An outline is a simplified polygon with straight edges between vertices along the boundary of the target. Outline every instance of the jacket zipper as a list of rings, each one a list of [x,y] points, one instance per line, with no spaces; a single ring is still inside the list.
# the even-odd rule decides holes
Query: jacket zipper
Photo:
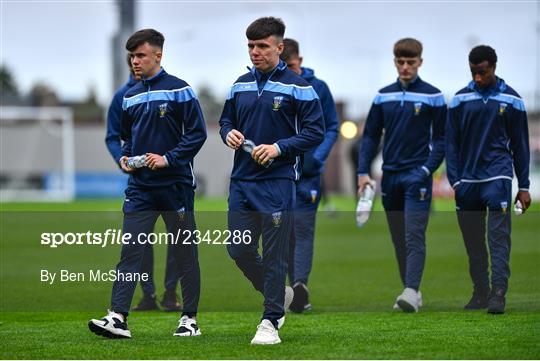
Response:
[[[264,91],[264,87],[266,84],[271,78],[277,70],[279,66],[279,62],[278,64],[272,72],[264,84],[261,91],[259,93],[259,89],[258,85],[259,85],[257,78],[253,72],[252,75],[253,75],[257,86],[258,97],[259,99],[262,95]]]

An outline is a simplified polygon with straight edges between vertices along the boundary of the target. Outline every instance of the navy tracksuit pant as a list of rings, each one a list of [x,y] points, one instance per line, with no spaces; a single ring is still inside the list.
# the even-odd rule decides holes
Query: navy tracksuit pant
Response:
[[[291,253],[289,261],[289,279],[293,285],[299,282],[307,285],[312,266],[314,244],[315,226],[317,210],[321,197],[320,191],[321,185],[321,179],[320,175],[309,177],[301,177],[296,186],[296,200],[294,216],[294,232],[291,244]]]
[[[511,180],[507,179],[497,179],[492,181],[477,183],[470,183],[462,182],[456,186],[455,191],[456,206],[458,219],[468,256],[469,262],[469,270],[475,291],[484,293],[489,290],[488,251],[486,244],[486,217],[487,219],[487,242],[491,259],[491,285],[493,289],[507,290],[510,273],[509,262],[511,243],[511,211],[512,207]]]
[[[420,167],[396,172],[384,171],[381,184],[381,195],[394,246],[399,268],[400,277],[404,287],[419,289],[424,269],[426,252],[425,239],[425,232],[427,227],[432,196],[432,177],[427,175]]]
[[[144,250],[143,258],[141,266],[141,272],[149,275],[147,282],[142,280],[140,282],[143,293],[150,295],[155,294],[155,284],[153,279],[154,261],[153,249],[152,245],[147,245]],[[175,291],[178,282],[179,276],[176,265],[175,259],[172,253],[168,251],[167,254],[164,285],[166,290]]]
[[[239,231],[243,234],[246,230],[250,232],[250,242],[231,242],[227,247],[229,254],[246,277],[250,280],[256,290],[262,293],[264,297],[264,311],[262,319],[269,319],[277,329],[277,320],[285,315],[284,304],[284,294],[289,248],[289,243],[292,233],[293,210],[295,194],[295,182],[287,179],[269,179],[271,180],[249,181],[231,180],[228,207],[228,227],[231,232]],[[259,238],[262,234],[262,256],[258,253]]]
[[[129,243],[122,246],[121,258],[116,268],[117,272],[128,273],[141,273],[141,266],[145,249],[151,245],[136,242],[140,234],[144,236],[153,232],[157,218],[161,215],[164,221],[168,232],[176,235],[179,229],[192,231],[196,228],[194,216],[194,189],[190,186],[178,183],[167,187],[161,187],[145,188],[130,186],[125,191],[123,234],[130,233],[132,237]],[[197,246],[192,242],[182,242],[182,238],[176,245],[171,242],[167,245],[176,265],[181,285],[184,306],[183,314],[193,315],[197,313],[200,291],[200,273]],[[111,309],[116,312],[128,314],[137,282],[115,281],[113,285],[111,301]]]

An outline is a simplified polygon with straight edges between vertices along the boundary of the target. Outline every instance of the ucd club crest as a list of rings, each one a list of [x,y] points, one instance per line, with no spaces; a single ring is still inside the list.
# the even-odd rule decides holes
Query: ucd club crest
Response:
[[[508,212],[507,211],[508,204],[505,200],[504,202],[501,202],[501,211],[504,213]]]
[[[282,212],[274,212],[276,213],[272,213],[272,222],[275,228],[279,227],[281,224],[282,216]]]
[[[416,102],[418,103],[414,103],[414,107],[415,115],[419,115],[422,107],[422,103],[420,102]]]
[[[423,201],[425,200],[425,197],[427,193],[427,188],[420,188],[420,200]]]
[[[179,221],[183,222],[185,218],[185,207],[180,208],[177,212]]]
[[[500,103],[499,106],[499,112],[498,110],[499,115],[503,115],[506,111],[507,105],[506,103]]]
[[[317,198],[318,193],[317,190],[312,190],[310,191],[311,197],[311,203],[315,203]]]
[[[283,100],[283,96],[275,96],[273,100],[272,106],[272,110],[274,111],[278,111],[280,108]]]
[[[159,114],[160,118],[162,118],[166,115],[167,107],[168,103],[164,103],[159,105]]]

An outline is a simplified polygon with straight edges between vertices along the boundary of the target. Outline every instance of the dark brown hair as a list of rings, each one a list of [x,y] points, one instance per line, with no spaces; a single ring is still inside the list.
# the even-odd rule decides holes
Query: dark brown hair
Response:
[[[300,52],[299,51],[299,44],[296,40],[289,38],[285,38],[283,41],[284,45],[284,49],[280,56],[280,58],[284,61],[286,61],[299,56]]]
[[[126,43],[126,49],[131,52],[141,45],[147,42],[152,46],[159,47],[157,48],[163,49],[164,39],[165,41],[163,34],[153,29],[143,29],[136,32],[130,36]]]
[[[283,21],[279,18],[271,17],[263,17],[256,20],[250,24],[246,30],[246,37],[250,40],[259,40],[264,39],[270,36],[276,36],[279,40],[283,39],[285,31],[285,25]]]
[[[396,58],[403,57],[411,58],[414,57],[421,57],[423,49],[421,42],[413,38],[404,38],[399,40],[395,43],[393,52]]]

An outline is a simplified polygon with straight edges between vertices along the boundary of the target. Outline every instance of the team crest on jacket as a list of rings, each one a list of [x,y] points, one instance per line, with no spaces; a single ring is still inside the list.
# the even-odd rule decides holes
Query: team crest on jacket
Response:
[[[183,222],[185,218],[185,207],[180,208],[177,212],[179,221]]]
[[[420,188],[420,200],[423,201],[425,200],[425,197],[427,193],[427,188]]]
[[[501,211],[504,213],[508,212],[507,211],[508,204],[505,200],[504,202],[501,202]]]
[[[278,227],[281,225],[282,216],[282,212],[280,211],[281,212],[276,212],[272,213],[272,220],[273,226],[277,228]]]
[[[422,107],[422,103],[420,102],[416,102],[418,103],[414,103],[414,107],[415,115],[419,115]]]
[[[278,111],[280,108],[283,100],[283,96],[275,96],[273,100],[272,106],[272,110],[274,111]]]
[[[312,190],[310,191],[311,197],[311,203],[315,203],[317,198],[318,192],[317,190]]]
[[[159,105],[159,114],[160,118],[162,118],[166,115],[167,109],[167,107],[168,103],[164,103]]]
[[[500,103],[499,105],[499,109],[498,113],[499,115],[503,115],[506,111],[507,105],[506,103]]]

